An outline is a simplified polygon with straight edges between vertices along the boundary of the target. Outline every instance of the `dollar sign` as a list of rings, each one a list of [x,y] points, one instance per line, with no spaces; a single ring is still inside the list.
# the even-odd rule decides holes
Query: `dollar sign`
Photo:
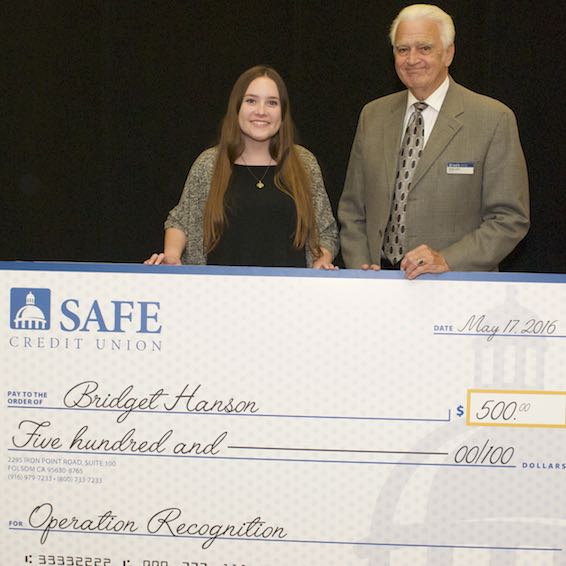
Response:
[[[464,409],[462,405],[459,405],[457,408],[457,415],[458,417],[462,417],[464,413]]]

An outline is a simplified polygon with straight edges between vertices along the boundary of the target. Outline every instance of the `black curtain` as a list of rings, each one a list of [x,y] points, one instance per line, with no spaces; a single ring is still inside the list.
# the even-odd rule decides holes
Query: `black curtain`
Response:
[[[162,225],[168,211],[177,201],[190,164],[203,149],[214,144],[231,85],[242,71],[258,62],[272,64],[286,79],[301,143],[318,155],[333,206],[337,207],[359,111],[367,101],[403,88],[395,74],[387,36],[389,24],[406,2],[387,0],[204,0],[172,1],[114,0],[46,1],[14,0],[3,3],[0,14],[4,59],[2,82],[3,125],[0,205],[2,210],[0,259],[138,262],[162,247]],[[502,266],[511,271],[566,272],[566,216],[563,100],[565,3],[559,1],[447,0],[437,4],[453,16],[456,26],[456,56],[450,72],[460,84],[503,101],[516,112],[529,170],[533,227],[525,240]]]

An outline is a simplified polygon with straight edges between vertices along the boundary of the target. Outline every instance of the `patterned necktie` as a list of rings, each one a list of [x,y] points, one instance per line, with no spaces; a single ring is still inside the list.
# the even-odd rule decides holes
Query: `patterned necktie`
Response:
[[[423,102],[416,102],[408,123],[400,150],[398,170],[396,178],[392,205],[383,245],[383,251],[387,259],[394,265],[404,257],[405,219],[407,203],[407,196],[411,186],[413,175],[422,152],[424,141],[424,123],[422,112],[428,105]]]

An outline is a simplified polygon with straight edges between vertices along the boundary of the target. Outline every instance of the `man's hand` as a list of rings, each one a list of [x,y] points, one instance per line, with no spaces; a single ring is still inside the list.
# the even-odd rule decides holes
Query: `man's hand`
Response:
[[[404,271],[406,279],[414,279],[424,273],[441,273],[451,271],[443,255],[426,245],[421,245],[406,254],[401,262],[400,268]]]

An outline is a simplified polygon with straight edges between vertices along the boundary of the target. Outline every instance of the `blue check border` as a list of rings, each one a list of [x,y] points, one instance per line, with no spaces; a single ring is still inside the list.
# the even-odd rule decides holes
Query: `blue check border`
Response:
[[[0,261],[0,271],[39,271],[72,272],[151,274],[244,276],[275,277],[323,278],[338,279],[404,279],[402,272],[386,270],[377,272],[347,269],[333,271],[293,268],[230,267],[224,266],[151,266],[142,264],[122,263],[102,263],[23,261]],[[507,272],[449,272],[442,274],[425,274],[410,284],[416,284],[420,281],[430,281],[434,280],[445,281],[514,282],[539,283],[566,283],[566,274]]]

